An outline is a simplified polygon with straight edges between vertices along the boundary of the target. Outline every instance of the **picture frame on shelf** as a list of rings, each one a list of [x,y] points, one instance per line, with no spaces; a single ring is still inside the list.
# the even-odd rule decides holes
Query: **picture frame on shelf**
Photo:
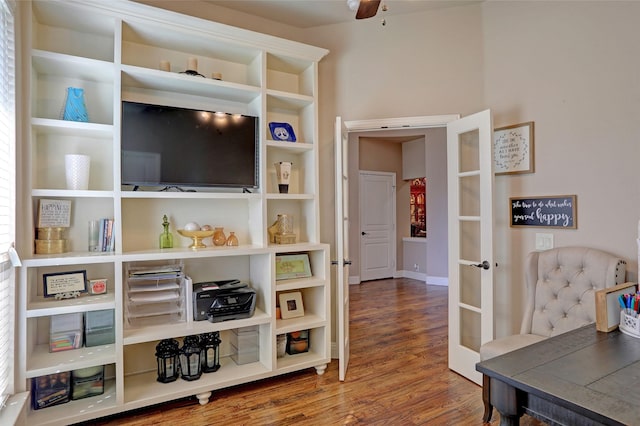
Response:
[[[86,270],[75,271],[47,274],[43,275],[44,296],[46,297],[67,298],[63,296],[69,294],[69,295],[83,293],[87,293],[87,274]]]
[[[301,292],[297,291],[298,292],[288,292],[279,294],[279,300],[281,315],[282,319],[288,319],[293,318],[300,317],[304,316],[304,309],[302,296]]]
[[[308,253],[302,253],[300,254],[280,254],[276,255],[275,265],[276,273],[276,280],[280,280],[300,278],[308,278],[312,276]]]
[[[494,153],[494,169],[495,175],[517,174],[530,173],[534,173],[534,121],[522,123],[498,128],[494,129],[493,137]]]

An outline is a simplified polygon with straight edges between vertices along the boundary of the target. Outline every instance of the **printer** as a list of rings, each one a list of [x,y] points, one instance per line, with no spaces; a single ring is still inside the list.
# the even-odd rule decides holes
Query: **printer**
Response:
[[[211,322],[219,322],[247,318],[253,316],[255,310],[256,298],[256,292],[246,283],[236,280],[225,280],[221,281],[212,281],[193,283],[193,312],[195,321],[209,320]]]

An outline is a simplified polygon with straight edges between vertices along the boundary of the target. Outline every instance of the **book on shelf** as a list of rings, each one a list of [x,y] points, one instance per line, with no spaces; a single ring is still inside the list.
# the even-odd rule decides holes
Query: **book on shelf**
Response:
[[[99,251],[106,252],[114,251],[115,248],[113,231],[114,219],[103,218],[99,220],[99,228],[98,243]]]

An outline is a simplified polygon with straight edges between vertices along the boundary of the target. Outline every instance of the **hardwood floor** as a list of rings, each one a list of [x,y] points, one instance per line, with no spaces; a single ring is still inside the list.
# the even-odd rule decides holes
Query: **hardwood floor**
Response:
[[[91,425],[128,425],[133,426],[170,424],[174,426],[235,425],[441,425],[482,425],[483,408],[480,387],[447,369],[447,288],[427,285],[423,282],[409,279],[390,279],[368,282],[350,287],[351,297],[351,358],[346,381],[339,382],[337,360],[332,361],[324,375],[318,376],[313,369],[214,392],[209,403],[201,407],[193,397],[92,422]],[[542,425],[534,419],[524,416],[521,425]],[[498,424],[499,415],[494,411],[493,426]]]

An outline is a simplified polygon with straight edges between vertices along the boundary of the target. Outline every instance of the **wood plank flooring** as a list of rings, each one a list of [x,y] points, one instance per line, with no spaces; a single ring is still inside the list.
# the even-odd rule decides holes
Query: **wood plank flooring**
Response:
[[[169,424],[173,426],[236,425],[295,425],[299,426],[334,425],[482,425],[483,408],[480,387],[447,369],[447,288],[428,285],[420,281],[408,279],[388,279],[351,286],[351,360],[345,383],[338,380],[338,361],[333,359],[324,375],[318,376],[313,369],[213,392],[209,404],[202,406],[192,397],[91,422],[91,425],[117,425],[140,426]],[[526,415],[521,421],[521,425],[542,425]],[[498,424],[499,415],[494,411],[493,426]]]

